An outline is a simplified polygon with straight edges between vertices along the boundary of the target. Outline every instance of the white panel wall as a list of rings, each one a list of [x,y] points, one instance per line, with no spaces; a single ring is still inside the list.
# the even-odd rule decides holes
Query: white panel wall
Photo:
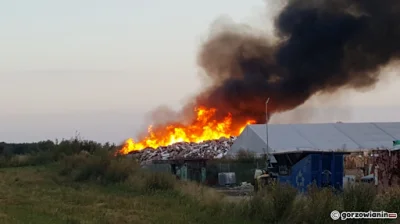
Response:
[[[266,149],[266,144],[263,139],[262,139],[256,134],[254,132],[250,127],[251,126],[247,126],[243,131],[240,136],[236,139],[229,152],[230,154],[234,154],[241,150],[249,150],[255,153],[259,154],[263,154],[266,152],[267,148]]]
[[[308,140],[303,137],[294,129],[289,125],[285,125],[273,124],[269,126],[269,145],[272,150],[295,150],[299,148],[308,149],[315,149],[315,146],[311,144]],[[266,125],[252,125],[251,128],[253,131],[263,139],[266,139]]]
[[[302,136],[307,139],[317,148],[323,150],[351,149],[357,149],[361,147],[355,143],[355,142],[338,130],[337,130],[333,124],[296,124],[291,126],[296,129],[297,129]]]
[[[342,132],[350,138],[359,145],[366,149],[378,148],[383,147],[392,147],[393,138],[384,132],[372,123],[339,123],[335,124],[336,128]]]
[[[393,137],[396,140],[400,140],[400,123],[375,123],[375,125],[386,133]]]

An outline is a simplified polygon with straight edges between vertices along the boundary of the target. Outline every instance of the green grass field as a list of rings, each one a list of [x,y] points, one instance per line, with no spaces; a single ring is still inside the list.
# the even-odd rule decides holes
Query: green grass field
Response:
[[[50,223],[54,224],[59,223],[245,223],[249,222],[224,215],[215,215],[211,217],[212,212],[190,199],[172,192],[144,193],[131,190],[124,185],[114,185],[104,186],[91,183],[74,183],[62,182],[51,170],[56,168],[49,166],[36,167],[4,168],[0,170],[0,198],[1,202],[0,213],[0,223],[35,223],[39,224]]]

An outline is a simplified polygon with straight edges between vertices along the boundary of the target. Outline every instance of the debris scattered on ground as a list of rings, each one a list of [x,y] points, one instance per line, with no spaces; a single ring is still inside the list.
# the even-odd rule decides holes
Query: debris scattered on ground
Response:
[[[155,149],[153,148],[147,148],[143,150],[134,152],[128,155],[138,158],[141,163],[147,163],[153,160],[159,160],[182,159],[189,159],[204,158],[208,159],[217,158],[221,158],[226,155],[228,151],[233,143],[237,137],[231,137],[229,138],[222,138],[215,140],[210,140],[199,143],[189,143],[183,142],[172,144],[173,145],[159,147]]]
[[[243,182],[242,181],[241,185],[234,187],[235,190],[237,190],[248,193],[250,190],[250,192],[254,190],[254,186],[251,183]]]
[[[218,192],[231,196],[247,196],[251,195],[254,191],[254,187],[251,183],[243,182],[239,186],[227,187],[218,188]]]

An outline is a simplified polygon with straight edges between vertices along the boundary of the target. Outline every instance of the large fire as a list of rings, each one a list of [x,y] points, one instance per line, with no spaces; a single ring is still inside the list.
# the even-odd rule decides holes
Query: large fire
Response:
[[[214,116],[216,112],[216,108],[210,108],[200,107],[195,109],[196,114],[196,118],[192,124],[188,125],[176,124],[178,125],[169,125],[163,128],[157,128],[157,130],[153,130],[151,125],[148,129],[148,134],[140,141],[136,142],[131,138],[125,141],[123,148],[118,152],[122,154],[127,154],[134,151],[139,151],[149,147],[154,148],[170,145],[179,142],[195,142],[197,143],[208,140],[218,139],[222,137],[238,136],[243,130],[247,124],[254,124],[255,120],[249,120],[245,122],[237,128],[233,128],[232,123],[232,118],[231,114],[227,114],[221,121],[214,120]]]

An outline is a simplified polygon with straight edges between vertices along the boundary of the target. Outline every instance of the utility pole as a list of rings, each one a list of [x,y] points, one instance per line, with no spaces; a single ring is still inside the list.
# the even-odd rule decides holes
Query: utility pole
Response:
[[[266,101],[265,107],[266,113],[266,136],[267,152],[267,167],[268,169],[270,165],[270,161],[269,144],[269,134],[268,125],[269,121],[268,104],[270,99],[269,97]]]

